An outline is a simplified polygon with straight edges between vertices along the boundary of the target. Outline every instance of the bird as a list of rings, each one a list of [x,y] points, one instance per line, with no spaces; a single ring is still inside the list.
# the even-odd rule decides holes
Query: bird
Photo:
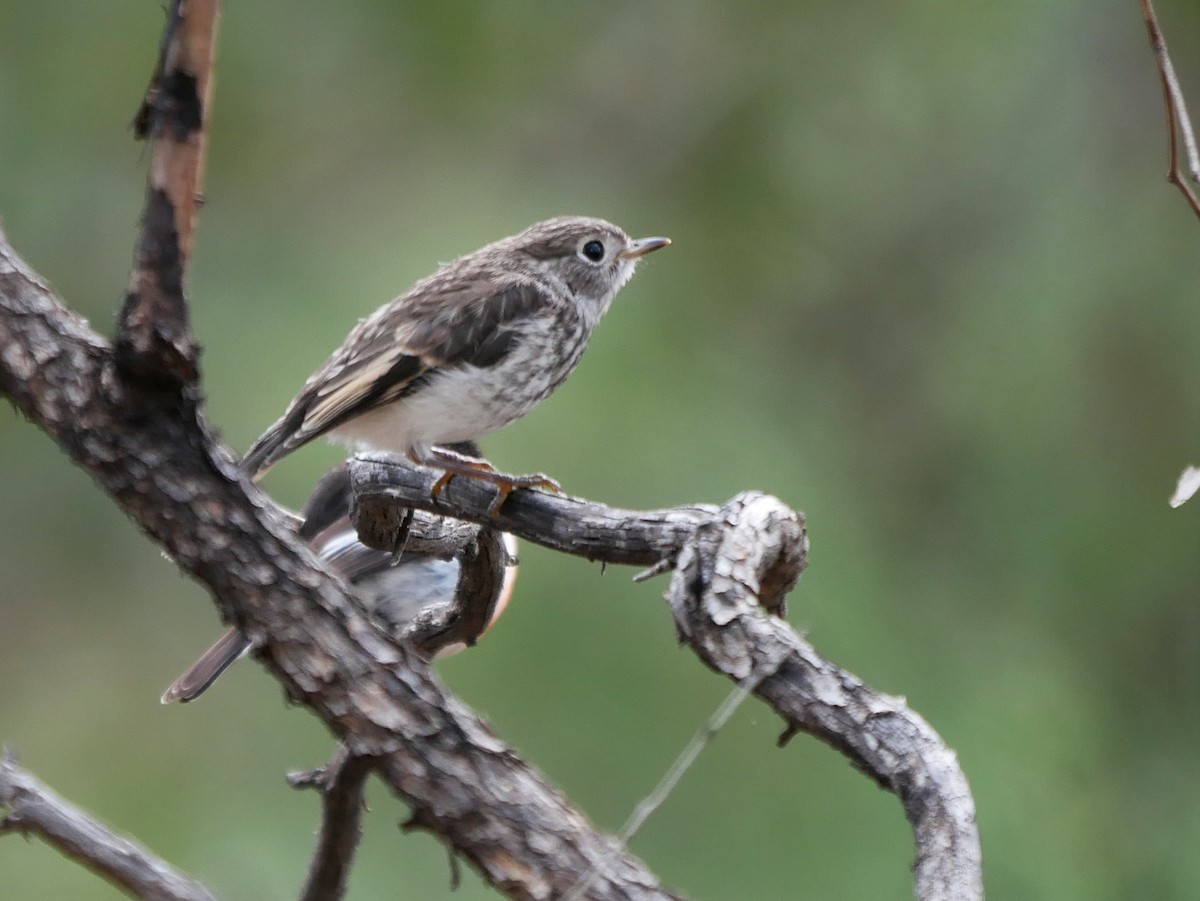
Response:
[[[442,471],[430,490],[435,498],[456,475],[486,480],[498,489],[490,511],[495,513],[517,487],[561,491],[557,482],[542,474],[514,475],[498,472],[488,461],[450,449],[446,445],[478,439],[518,420],[558,388],[576,367],[595,328],[644,256],[671,243],[666,237],[634,239],[612,223],[591,217],[561,216],[547,220],[451,261],[358,323],[325,363],[310,376],[284,413],[245,453],[241,467],[256,482],[280,459],[321,435],[354,449],[401,453],[414,463]]]
[[[352,493],[349,472],[344,462],[331,470],[317,483],[302,512],[303,521],[297,532],[329,567],[346,580],[358,601],[397,636],[421,614],[436,611],[455,603],[460,567],[457,559],[445,560],[408,551],[398,561],[392,553],[373,549],[361,544],[350,516]],[[253,642],[237,628],[229,629],[169,686],[161,698],[162,704],[191,702],[205,692],[231,665],[250,651]],[[481,635],[489,630],[506,608],[512,596],[517,575],[516,540],[510,533],[501,533],[508,558],[497,599]],[[462,650],[466,645],[459,643],[442,647],[435,656],[442,657]],[[459,452],[478,455],[478,449],[466,444]]]

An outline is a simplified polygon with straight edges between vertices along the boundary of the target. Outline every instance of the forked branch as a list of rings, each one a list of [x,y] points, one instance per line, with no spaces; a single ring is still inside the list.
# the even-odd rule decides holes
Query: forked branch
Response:
[[[14,253],[0,234],[0,388],[21,412],[55,438],[77,464],[187,572],[209,589],[224,619],[242,629],[257,645],[256,656],[296,701],[309,707],[355,755],[379,758],[377,770],[393,792],[413,809],[412,824],[434,832],[512,898],[559,897],[598,862],[610,862],[593,898],[673,898],[642,863],[625,852],[610,860],[611,841],[592,827],[545,778],[496,737],[489,727],[443,687],[418,653],[398,643],[369,618],[293,532],[293,521],[241,476],[231,452],[204,423],[189,391],[179,395],[150,380],[122,378],[111,347],[60,302]]]
[[[317,714],[341,743],[345,760],[327,797],[326,824],[353,826],[362,779],[371,767],[412,810],[411,825],[432,831],[505,894],[517,898],[560,898],[587,877],[589,898],[675,898],[642,863],[592,827],[562,795],[443,687],[420,656],[371,621],[294,533],[294,522],[242,476],[234,457],[203,419],[197,348],[188,324],[184,279],[200,197],[217,15],[217,0],[176,0],[170,13],[158,69],[136,126],[153,144],[152,170],[130,289],[111,345],[66,307],[0,237],[0,389],[26,417],[46,431],[175,562],[209,590],[222,616],[254,642],[258,658],[292,698]],[[931,728],[898,699],[879,694],[820,656],[778,616],[804,565],[807,547],[803,519],[773,498],[748,492],[720,507],[697,505],[641,514],[524,490],[513,495],[493,520],[490,487],[460,477],[431,505],[428,474],[377,460],[354,463],[361,501],[360,527],[374,519],[379,542],[394,548],[406,517],[393,514],[397,504],[478,522],[475,560],[463,570],[462,593],[492,592],[500,560],[497,527],[586,558],[673,572],[667,596],[680,636],[710,668],[754,689],[786,722],[785,736],[805,730],[836,747],[901,799],[915,830],[917,893],[923,900],[981,898],[980,853],[970,792],[955,759]],[[331,836],[315,857],[311,886],[316,894],[335,898],[342,890],[354,843]],[[469,641],[490,611],[485,604],[444,625]],[[150,888],[135,890],[142,897],[177,897]],[[207,898],[184,884],[177,898]]]
[[[321,792],[323,816],[317,844],[301,896],[301,901],[324,901],[343,897],[349,880],[350,868],[362,834],[361,822],[365,803],[364,792],[366,781],[374,767],[375,759],[353,755],[346,746],[340,745],[329,764],[317,770],[289,775],[288,782],[295,788],[313,787]]]
[[[360,508],[413,507],[504,529],[532,542],[594,560],[643,566],[664,563],[673,572],[666,596],[681,641],[689,645],[706,665],[739,684],[756,684],[753,693],[778,713],[786,724],[783,740],[803,730],[834,746],[886,789],[898,794],[915,833],[917,896],[922,899],[973,899],[983,897],[981,850],[970,788],[955,756],[928,723],[897,697],[880,694],[825,658],[771,611],[779,611],[805,565],[808,545],[803,518],[772,497],[754,492],[742,493],[721,507],[691,506],[648,512],[619,511],[579,499],[533,491],[515,492],[494,517],[490,512],[494,488],[471,479],[456,479],[434,500],[429,493],[437,473],[416,469],[400,458],[375,455],[352,459],[350,469]],[[364,536],[364,540],[387,541],[387,535]]]

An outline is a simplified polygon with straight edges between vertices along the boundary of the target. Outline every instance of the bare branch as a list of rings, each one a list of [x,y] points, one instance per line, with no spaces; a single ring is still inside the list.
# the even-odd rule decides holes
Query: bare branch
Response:
[[[509,561],[509,554],[498,531],[488,528],[480,528],[476,541],[466,549],[460,559],[460,576],[456,587],[453,619],[439,630],[436,645],[440,648],[457,641],[472,647],[491,622],[503,588],[505,569]],[[426,639],[424,647],[435,643]]]
[[[777,617],[762,617],[755,609],[754,589],[779,565],[779,531],[787,531],[786,510],[773,498],[746,493],[726,504],[720,521],[704,528],[682,554],[667,596],[682,635],[710,667],[740,681],[778,661],[778,667],[762,681],[754,693],[784,717],[790,726],[811,733],[846,754],[861,770],[898,795],[914,831],[916,891],[921,900],[983,898],[981,850],[971,791],[954,754],[928,724],[899,698],[879,694],[850,673],[828,661]]]
[[[114,349],[64,306],[0,238],[0,388],[29,419],[44,428],[184,570],[209,588],[224,618],[241,629],[293,699],[311,706],[354,755],[382,757],[384,780],[413,809],[413,823],[436,832],[493,883],[517,898],[561,895],[609,845],[560,794],[491,733],[487,726],[448,694],[413,650],[398,644],[367,618],[294,534],[294,521],[245,481],[233,457],[202,419],[181,279],[190,243],[194,196],[202,168],[207,78],[201,72],[212,48],[175,5],[164,40],[162,63],[137,125],[156,140],[155,161],[133,286],[120,315],[117,345]],[[640,862],[624,853],[606,870],[606,890],[595,897],[670,897]],[[498,558],[489,537],[463,571],[473,590],[482,591]],[[216,3],[199,0],[186,6],[187,14],[215,23]],[[462,638],[471,641],[486,610],[462,617]],[[522,789],[518,812],[509,793],[514,785]]]
[[[13,754],[6,751],[0,761],[0,808],[6,808],[8,813],[0,822],[0,835],[12,832],[37,836],[59,851],[135,897],[160,901],[214,901],[214,896],[200,883],[180,873],[136,843],[118,835],[77,807],[64,800],[37,779],[19,767]]]
[[[210,590],[225,621],[236,625],[256,644],[256,656],[284,686],[291,698],[310,707],[355,754],[382,757],[379,770],[392,791],[413,809],[413,824],[434,831],[491,882],[512,897],[542,898],[562,895],[612,845],[554,788],[443,687],[418,654],[397,642],[366,616],[294,533],[294,522],[244,479],[230,452],[205,424],[190,393],[161,392],[140,380],[124,381],[113,361],[111,349],[39,281],[0,236],[0,388],[24,414],[43,428],[182,568]],[[591,894],[596,898],[672,898],[638,859],[621,853]]]
[[[483,722],[443,688],[419,653],[368,618],[294,533],[294,522],[246,479],[202,416],[196,345],[188,327],[184,280],[199,200],[218,4],[215,0],[175,0],[164,38],[159,67],[136,123],[139,134],[153,140],[152,170],[132,281],[111,347],[55,298],[0,237],[0,391],[59,444],[182,568],[210,590],[223,617],[242,631],[291,698],[313,710],[343,744],[346,765],[337,768],[325,818],[326,832],[309,875],[312,897],[333,897],[343,889],[358,826],[353,809],[370,765],[412,810],[410,825],[431,830],[503,892],[519,898],[559,898],[587,876],[589,898],[671,898],[642,863],[593,828],[541,774],[521,761]],[[981,897],[980,857],[970,792],[952,754],[922,719],[822,658],[776,616],[804,567],[807,549],[803,518],[770,496],[743,494],[719,508],[700,505],[646,513],[618,511],[574,499],[519,490],[491,517],[494,489],[467,478],[455,479],[436,505],[428,499],[429,474],[370,460],[356,463],[364,513],[359,525],[390,549],[414,539],[408,514],[372,511],[391,504],[446,513],[478,523],[465,550],[458,593],[479,601],[441,626],[469,643],[489,617],[503,557],[496,533],[501,528],[586,558],[674,571],[667,597],[680,635],[707,665],[752,689],[786,719],[789,733],[801,728],[832,744],[901,798],[917,837],[917,894],[924,899],[971,899]]]
[[[134,123],[137,136],[151,141],[151,167],[130,287],[119,315],[116,348],[116,365],[129,377],[143,379],[176,388],[194,383],[198,376],[198,351],[190,331],[183,278],[191,252],[203,183],[219,0],[176,0],[170,11],[156,70]]]
[[[1200,217],[1200,199],[1189,184],[1181,166],[1178,142],[1181,134],[1184,144],[1187,164],[1192,180],[1200,182],[1200,154],[1182,90],[1179,84],[1151,0],[1141,0],[1141,5],[1151,44],[1155,53],[1163,90],[1169,140],[1169,163],[1168,180],[1179,188],[1193,211]]]
[[[176,212],[174,230],[179,239],[180,261],[184,268],[190,258],[196,222],[201,202],[213,79],[216,37],[220,8],[219,0],[188,0],[187,4],[173,3],[165,30],[156,69],[134,122],[136,137],[153,142],[149,185],[167,196]]]
[[[974,899],[982,897],[981,852],[970,789],[954,755],[927,722],[898,699],[875,692],[851,674],[827,660],[777,616],[763,616],[763,610],[777,610],[805,564],[807,541],[802,518],[773,498],[752,492],[740,495],[720,508],[686,507],[647,513],[616,511],[578,499],[532,491],[516,491],[494,518],[488,513],[493,489],[467,479],[454,480],[434,501],[429,495],[431,476],[398,460],[378,455],[353,459],[349,465],[361,505],[397,503],[499,527],[529,540],[590,559],[641,565],[664,558],[677,561],[667,595],[680,637],[712,668],[740,684],[762,676],[753,693],[772,707],[788,724],[785,738],[800,730],[814,735],[847,755],[858,767],[900,798],[915,833],[917,896],[923,899]]]
[[[625,848],[651,815],[662,806],[707,745],[719,732],[768,673],[764,672],[753,677],[734,689],[709,720],[689,742],[650,794],[638,804],[619,832],[617,838],[619,848]],[[595,873],[593,869],[569,893],[564,901],[578,901],[584,897]]]
[[[712,518],[719,509],[712,505],[690,505],[658,511],[629,511],[593,504],[574,497],[528,489],[513,492],[496,514],[477,517],[470,512],[493,502],[497,489],[482,481],[469,478],[454,478],[439,496],[443,504],[431,502],[430,490],[441,474],[430,469],[418,468],[399,456],[384,454],[363,454],[351,460],[349,467],[360,511],[370,512],[371,522],[383,519],[374,509],[404,505],[407,497],[415,508],[468,520],[529,539],[550,548],[591,560],[648,567],[674,557],[699,524]],[[364,534],[359,519],[360,537],[368,546],[388,547],[389,536]]]
[[[317,844],[300,901],[335,901],[345,896],[351,864],[362,834],[361,821],[365,807],[364,790],[366,781],[376,763],[374,759],[355,756],[344,745],[340,745],[330,763],[318,770],[289,776],[289,783],[294,787],[314,787],[320,790],[322,797],[322,822]]]

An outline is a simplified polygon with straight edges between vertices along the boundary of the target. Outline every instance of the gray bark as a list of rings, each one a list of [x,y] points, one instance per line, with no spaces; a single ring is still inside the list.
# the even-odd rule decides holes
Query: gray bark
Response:
[[[333,833],[358,830],[354,809],[366,771],[375,772],[412,810],[411,826],[430,830],[507,896],[532,899],[561,898],[588,875],[587,898],[675,898],[640,861],[596,830],[568,801],[437,680],[419,652],[371,621],[296,535],[294,519],[244,478],[233,455],[204,420],[198,351],[188,325],[185,274],[201,192],[217,3],[213,0],[175,1],[169,16],[159,64],[135,126],[152,145],[150,180],[133,273],[111,345],[66,307],[18,257],[0,232],[0,392],[45,432],[187,573],[208,589],[223,618],[251,638],[257,658],[293,700],[319,716],[342,746],[325,788],[325,829],[310,874],[308,897],[340,897],[355,844]],[[499,528],[588,559],[650,567],[650,573],[672,572],[667,598],[680,636],[707,666],[752,689],[785,720],[785,738],[802,729],[826,741],[900,798],[915,831],[917,895],[924,899],[972,899],[982,897],[980,853],[970,792],[957,761],[930,727],[899,699],[879,694],[822,657],[781,619],[785,599],[804,567],[807,545],[803,518],[773,498],[748,492],[719,507],[698,505],[653,512],[623,511],[527,489],[513,494],[494,518],[488,512],[494,488],[469,478],[455,478],[434,504],[428,492],[434,473],[369,458],[352,464],[359,493],[358,525],[375,546],[393,548],[407,541],[444,542],[447,552],[464,554],[459,609],[411,636],[417,644],[449,634],[470,642],[486,619],[502,562]],[[104,840],[79,841],[72,854],[101,868]],[[409,517],[397,508],[414,508],[474,522],[479,529],[452,528],[440,517]],[[141,897],[173,897],[130,887]],[[8,824],[34,822],[10,812]]]

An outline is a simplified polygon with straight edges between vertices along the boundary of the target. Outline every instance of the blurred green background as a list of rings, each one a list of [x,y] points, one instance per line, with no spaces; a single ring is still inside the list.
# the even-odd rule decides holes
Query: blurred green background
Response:
[[[207,194],[190,285],[211,419],[235,449],[245,449],[358,318],[443,261],[554,213],[588,213],[674,240],[623,293],[573,379],[527,420],[486,442],[502,469],[551,472],[573,493],[632,508],[726,499],[743,488],[765,489],[809,515],[812,565],[791,600],[790,618],[822,651],[881,690],[902,695],[957,749],[976,796],[990,897],[1001,899],[1179,899],[1200,897],[1200,502],[1172,511],[1165,502],[1183,465],[1200,461],[1200,224],[1164,180],[1166,150],[1159,86],[1136,2],[842,4],[836,2],[403,4],[229,3],[222,28]],[[200,704],[162,709],[158,693],[220,629],[213,607],[39,431],[4,406],[0,421],[0,739],[55,788],[230,898],[294,898],[311,849],[318,799],[286,788],[283,773],[325,761],[330,737],[251,662],[238,665]],[[526,546],[515,607],[477,649],[439,665],[445,679],[604,827],[615,830],[729,688],[677,647],[657,582]],[[153,64],[164,14],[159,4],[5,0],[0,5],[0,218],[24,257],[106,335],[125,285],[148,159],[127,128]],[[659,875],[694,898],[910,898],[911,835],[898,803],[811,737],[776,749],[777,717],[748,703],[633,845]],[[399,834],[404,807],[376,787],[351,898],[451,898],[445,850],[428,836]],[[37,843],[0,839],[0,898],[109,899],[117,892]],[[1182,0],[1158,6],[1182,76],[1200,113],[1200,7]],[[273,470],[267,488],[294,506],[339,452],[321,444]],[[469,871],[458,899],[492,896]]]

